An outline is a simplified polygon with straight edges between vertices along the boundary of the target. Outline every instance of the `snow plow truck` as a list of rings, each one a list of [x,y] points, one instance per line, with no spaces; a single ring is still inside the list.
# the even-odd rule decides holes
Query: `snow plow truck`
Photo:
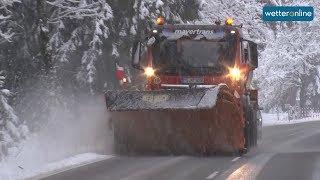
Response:
[[[105,95],[107,108],[110,114],[114,135],[114,148],[117,154],[169,154],[210,155],[218,153],[244,154],[252,147],[257,146],[259,125],[257,116],[258,108],[258,91],[252,87],[253,70],[257,68],[258,62],[257,44],[249,40],[244,39],[241,31],[242,26],[233,25],[233,19],[227,19],[224,25],[218,22],[213,25],[166,24],[164,18],[160,17],[156,21],[154,27],[142,38],[134,43],[132,50],[132,66],[142,71],[141,75],[145,79],[144,88],[140,90],[119,90],[107,91]]]

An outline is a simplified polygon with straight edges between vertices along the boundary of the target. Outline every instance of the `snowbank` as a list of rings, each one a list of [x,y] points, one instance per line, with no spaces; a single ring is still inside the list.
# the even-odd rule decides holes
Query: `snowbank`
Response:
[[[263,126],[272,126],[276,125],[293,124],[308,122],[315,121],[320,121],[320,115],[314,115],[311,117],[304,118],[300,119],[288,120],[288,115],[285,113],[274,114],[270,113],[262,113]]]
[[[93,153],[84,153],[86,154],[81,154],[77,155],[55,162],[49,163],[43,166],[35,167],[24,167],[20,166],[19,162],[15,161],[11,161],[8,163],[4,163],[0,164],[0,179],[6,180],[27,179],[39,179],[47,176],[53,174],[84,165],[103,160],[108,159],[114,157],[110,155],[100,155]]]
[[[63,167],[85,162],[101,157],[96,154],[112,154],[112,133],[109,129],[108,118],[108,114],[105,109],[104,98],[98,98],[96,99],[78,99],[79,103],[75,104],[71,109],[67,109],[63,106],[59,107],[55,106],[50,106],[50,110],[45,113],[47,117],[41,125],[41,129],[29,134],[27,138],[23,141],[15,148],[11,148],[7,157],[0,162],[0,180],[6,180],[29,177],[37,174],[49,171]],[[31,113],[37,112],[36,108],[32,107]],[[86,154],[87,152],[96,153],[94,154]],[[52,164],[52,162],[58,162],[58,164]],[[67,158],[69,159],[60,162],[60,161]],[[69,157],[74,157],[70,161]]]

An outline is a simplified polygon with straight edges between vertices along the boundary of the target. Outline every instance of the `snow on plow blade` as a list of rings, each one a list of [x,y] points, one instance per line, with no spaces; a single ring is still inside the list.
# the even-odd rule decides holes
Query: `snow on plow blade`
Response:
[[[179,89],[169,90],[147,91],[106,91],[106,98],[107,108],[111,111],[124,111],[147,110],[159,110],[190,109],[197,109],[210,108],[215,106],[216,99],[218,92],[219,88],[217,86],[216,88],[206,89]]]
[[[133,153],[144,154],[211,154],[219,152],[236,152],[244,147],[243,132],[243,128],[244,124],[240,116],[240,112],[232,94],[228,90],[227,86],[218,86],[208,89],[181,89],[150,91],[110,91],[106,92],[106,100],[107,108],[110,112],[114,131],[115,149],[116,153],[129,154]]]

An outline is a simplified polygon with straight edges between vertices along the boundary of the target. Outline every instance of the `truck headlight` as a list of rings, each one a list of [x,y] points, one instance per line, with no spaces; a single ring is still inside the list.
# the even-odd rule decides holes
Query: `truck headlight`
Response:
[[[241,79],[241,72],[239,68],[235,67],[233,68],[229,68],[229,74],[233,80],[238,81]]]
[[[155,72],[155,70],[151,67],[147,67],[144,69],[144,73],[147,77],[151,77],[154,76]]]

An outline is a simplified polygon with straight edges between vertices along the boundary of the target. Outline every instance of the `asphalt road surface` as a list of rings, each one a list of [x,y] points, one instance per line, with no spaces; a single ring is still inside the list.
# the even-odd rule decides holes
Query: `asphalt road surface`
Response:
[[[320,180],[320,122],[310,122],[298,124],[267,127],[263,127],[263,138],[258,147],[252,150],[247,154],[241,157],[222,156],[210,157],[167,156],[165,157],[131,157],[117,156],[110,159],[64,172],[45,178],[43,180],[172,180],[170,179],[179,180],[233,179],[286,180],[306,180],[311,179],[316,180]]]

